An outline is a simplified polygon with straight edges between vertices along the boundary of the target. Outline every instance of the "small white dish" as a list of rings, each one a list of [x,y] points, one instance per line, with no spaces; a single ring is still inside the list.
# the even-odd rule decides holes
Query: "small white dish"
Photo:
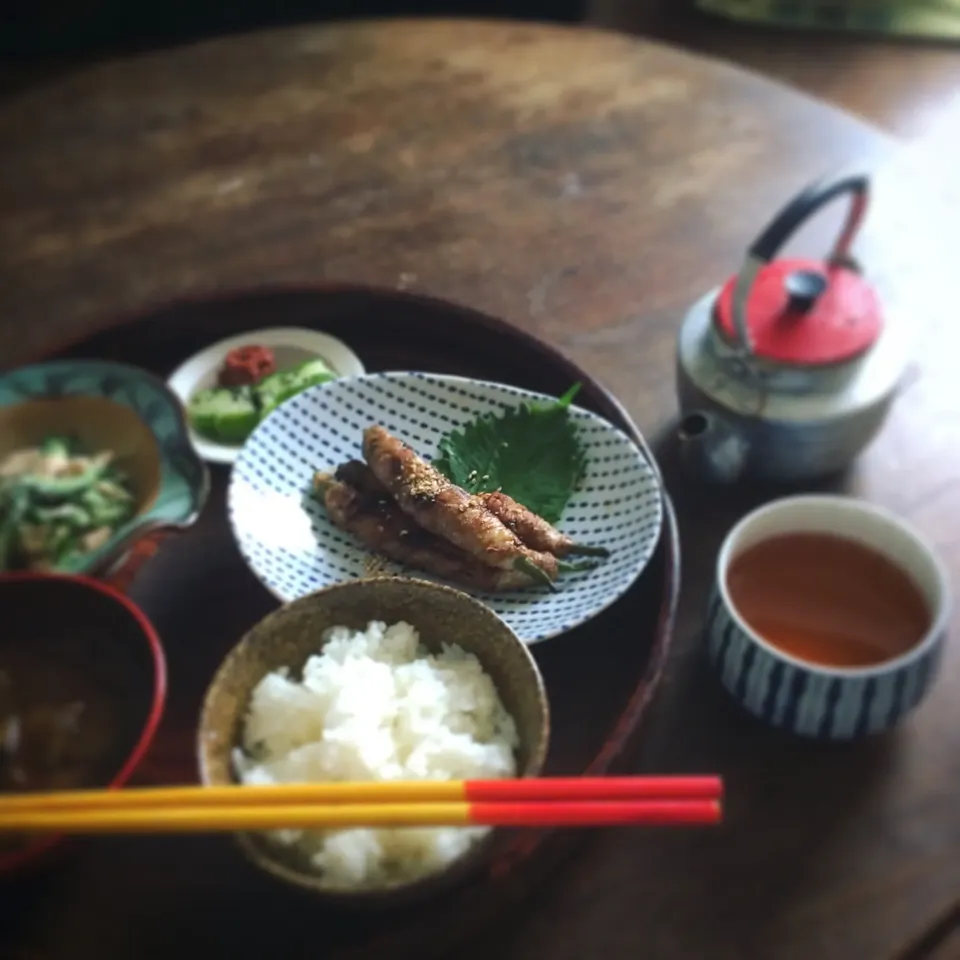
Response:
[[[459,377],[409,372],[391,372],[331,381],[309,389],[287,401],[258,426],[243,447],[232,472],[228,494],[228,515],[239,549],[253,572],[276,597],[286,603],[333,583],[369,576],[372,554],[331,523],[322,505],[307,494],[315,471],[332,470],[352,458],[361,459],[362,430],[377,423],[412,446],[425,460],[434,457],[441,436],[483,414],[515,407],[524,401],[542,402],[554,399],[513,387]],[[662,490],[654,469],[629,437],[592,412],[573,406],[569,410],[587,454],[586,474],[556,526],[579,542],[607,547],[611,554],[593,570],[562,575],[553,594],[540,587],[501,593],[467,591],[485,602],[528,644],[553,637],[589,621],[625,593],[644,569],[658,544],[663,515]],[[437,580],[429,575],[383,560],[378,568],[382,573]]]
[[[278,327],[257,330],[224,339],[207,347],[189,358],[176,369],[167,381],[169,387],[185,406],[198,391],[215,386],[219,372],[228,353],[236,348],[248,345],[262,345],[273,350],[280,370],[310,359],[319,358],[341,378],[365,374],[365,368],[354,352],[343,342],[327,334],[305,328],[290,328]],[[230,464],[236,460],[241,447],[217,443],[199,435],[191,427],[189,433],[191,442],[198,455],[208,462]]]

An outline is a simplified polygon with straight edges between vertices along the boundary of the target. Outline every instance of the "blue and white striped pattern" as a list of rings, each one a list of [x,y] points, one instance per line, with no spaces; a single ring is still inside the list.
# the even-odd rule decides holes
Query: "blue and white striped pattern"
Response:
[[[808,669],[778,656],[749,636],[732,618],[715,584],[708,606],[706,626],[708,656],[724,687],[748,711],[771,725],[805,737],[829,740],[848,740],[892,728],[922,700],[936,675],[945,637],[945,630],[923,654],[899,666],[881,667],[870,673],[829,673],[813,668]]]

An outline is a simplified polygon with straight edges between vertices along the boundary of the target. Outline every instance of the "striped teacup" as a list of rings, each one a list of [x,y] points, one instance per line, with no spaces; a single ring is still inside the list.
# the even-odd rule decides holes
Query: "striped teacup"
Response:
[[[908,524],[887,511],[852,497],[811,495],[776,500],[747,515],[727,534],[718,556],[715,585],[707,608],[706,633],[708,656],[724,687],[745,709],[768,724],[803,737],[835,741],[849,740],[889,729],[902,720],[929,692],[937,673],[949,621],[950,595],[947,573],[931,547]],[[727,585],[731,563],[745,550],[772,537],[793,533],[822,533],[855,540],[892,561],[912,579],[929,606],[930,626],[918,642],[901,654],[867,666],[850,667],[828,666],[803,660],[773,645],[749,626],[737,610]]]

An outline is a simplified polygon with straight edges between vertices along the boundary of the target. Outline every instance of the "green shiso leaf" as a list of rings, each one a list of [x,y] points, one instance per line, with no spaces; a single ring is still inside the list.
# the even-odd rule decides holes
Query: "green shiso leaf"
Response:
[[[447,434],[440,440],[435,465],[448,479],[472,493],[502,491],[551,523],[556,523],[585,474],[586,456],[568,409],[580,387],[577,383],[559,399],[548,404],[523,404],[498,415],[486,414]]]

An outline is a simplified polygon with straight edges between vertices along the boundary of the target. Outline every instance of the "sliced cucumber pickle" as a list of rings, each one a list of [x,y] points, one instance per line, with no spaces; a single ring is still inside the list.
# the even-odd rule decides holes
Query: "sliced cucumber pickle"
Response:
[[[188,416],[192,425],[197,432],[211,440],[226,444],[242,444],[261,420],[261,415],[252,388],[245,386],[237,388],[212,388],[198,392],[189,403]]]
[[[293,368],[276,372],[263,379],[254,389],[261,403],[264,417],[287,400],[314,385],[335,379],[335,375],[322,360],[316,359],[307,361]]]

